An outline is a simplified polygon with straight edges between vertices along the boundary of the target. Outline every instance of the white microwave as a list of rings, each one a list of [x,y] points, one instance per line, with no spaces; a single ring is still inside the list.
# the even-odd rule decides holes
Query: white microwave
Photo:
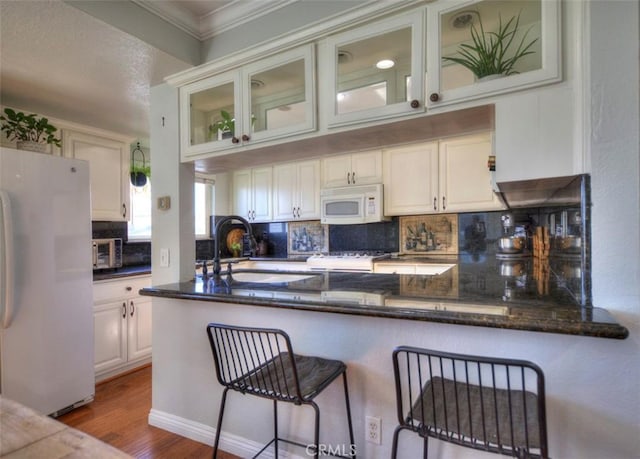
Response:
[[[374,184],[372,185],[363,185],[335,188],[323,189],[320,194],[321,202],[321,223],[326,224],[357,224],[377,222],[387,220],[383,214],[383,184]]]

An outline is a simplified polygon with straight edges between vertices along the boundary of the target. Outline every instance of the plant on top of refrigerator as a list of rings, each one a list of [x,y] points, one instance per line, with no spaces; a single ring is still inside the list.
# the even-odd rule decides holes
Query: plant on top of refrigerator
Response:
[[[57,130],[55,126],[51,125],[46,117],[39,117],[35,114],[26,114],[22,112],[17,112],[10,108],[5,108],[4,115],[0,115],[0,120],[2,123],[0,130],[5,132],[7,138],[11,141],[19,141],[32,142],[57,145],[57,147],[61,147],[61,139],[54,137]]]

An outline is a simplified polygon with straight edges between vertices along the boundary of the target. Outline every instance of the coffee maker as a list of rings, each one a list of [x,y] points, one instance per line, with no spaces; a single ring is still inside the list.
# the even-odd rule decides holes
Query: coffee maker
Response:
[[[503,229],[502,236],[497,240],[498,252],[497,256],[500,258],[511,258],[515,256],[522,256],[526,249],[527,234],[525,226],[516,224],[513,214],[509,213],[501,214],[501,225]]]
[[[582,249],[582,217],[579,209],[565,209],[550,214],[549,220],[549,224],[553,239],[552,247],[557,254],[563,254],[567,255],[574,254],[580,254]]]

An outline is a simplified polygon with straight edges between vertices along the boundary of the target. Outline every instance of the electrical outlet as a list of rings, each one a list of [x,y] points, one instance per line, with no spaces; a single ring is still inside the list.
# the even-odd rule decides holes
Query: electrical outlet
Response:
[[[160,251],[160,267],[169,267],[170,261],[170,253],[168,248],[161,248]]]
[[[376,444],[381,445],[381,419],[378,417],[366,416],[365,422],[366,436],[367,441]]]

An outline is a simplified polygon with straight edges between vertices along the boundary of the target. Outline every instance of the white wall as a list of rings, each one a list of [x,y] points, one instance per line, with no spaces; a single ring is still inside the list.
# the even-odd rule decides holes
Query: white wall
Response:
[[[294,342],[301,352],[313,352],[347,360],[357,443],[363,458],[388,458],[395,413],[390,353],[395,345],[410,344],[439,349],[529,359],[540,365],[546,374],[550,454],[557,459],[627,459],[638,457],[640,446],[640,266],[640,164],[638,72],[638,5],[636,1],[591,1],[586,13],[592,24],[586,30],[587,62],[578,62],[577,68],[586,68],[584,92],[581,85],[573,86],[574,100],[583,101],[587,113],[576,113],[587,121],[584,129],[575,130],[571,144],[583,148],[592,173],[593,293],[595,306],[608,309],[631,333],[627,340],[618,340],[401,321],[172,300],[154,300],[154,373],[152,422],[200,440],[210,434],[217,414],[220,390],[214,378],[211,356],[205,333],[205,324],[212,320],[281,327],[290,331]],[[224,428],[227,449],[242,447],[246,439],[263,440],[270,428],[267,410],[232,395],[230,410],[236,410]],[[333,389],[320,399],[332,423],[323,424],[323,438],[343,438],[341,392]],[[364,415],[381,416],[383,445],[373,446],[363,440]],[[466,458],[495,457],[464,449],[446,447],[435,442],[429,458]],[[420,456],[420,443],[406,441],[410,448],[402,457],[412,458]],[[165,235],[169,244],[180,233],[171,229]],[[178,150],[170,148],[165,151],[176,156],[171,160],[176,167]],[[154,148],[154,169],[158,159]],[[290,424],[298,426],[297,417]]]

